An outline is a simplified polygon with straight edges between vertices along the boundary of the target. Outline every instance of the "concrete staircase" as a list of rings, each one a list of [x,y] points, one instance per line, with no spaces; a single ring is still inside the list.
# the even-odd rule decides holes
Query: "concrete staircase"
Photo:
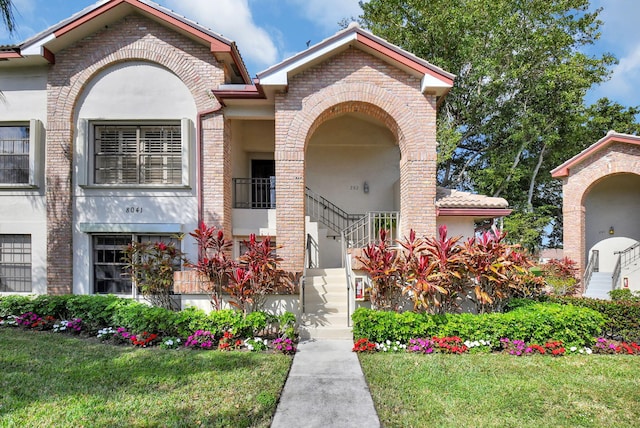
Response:
[[[302,317],[302,324],[300,328],[301,339],[352,339],[352,330],[348,325],[348,317],[347,288],[344,268],[332,268],[330,269],[308,269],[305,284],[305,312]]]
[[[586,293],[583,294],[584,297],[608,300],[610,300],[610,297],[608,293],[612,290],[612,272],[594,272],[591,277]]]

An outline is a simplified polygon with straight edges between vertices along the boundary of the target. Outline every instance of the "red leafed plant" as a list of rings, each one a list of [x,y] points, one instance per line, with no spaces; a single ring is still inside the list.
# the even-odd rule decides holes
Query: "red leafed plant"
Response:
[[[218,229],[214,226],[208,226],[202,221],[198,228],[190,233],[198,245],[198,261],[188,265],[209,279],[205,289],[209,293],[211,303],[214,310],[221,310],[222,302],[221,294],[222,288],[226,283],[228,276],[236,265],[235,261],[229,257],[232,246],[232,242],[225,238],[223,231]]]
[[[369,275],[372,281],[372,285],[370,295],[371,302],[374,308],[382,310],[395,310],[397,306],[400,293],[400,289],[398,285],[401,275],[398,270],[399,266],[398,254],[397,250],[389,246],[388,242],[388,232],[382,228],[379,232],[379,241],[375,243],[369,243],[363,250],[364,257],[357,257]]]

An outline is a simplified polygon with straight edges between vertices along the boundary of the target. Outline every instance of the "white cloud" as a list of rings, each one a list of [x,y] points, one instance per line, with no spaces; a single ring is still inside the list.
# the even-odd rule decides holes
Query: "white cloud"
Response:
[[[338,28],[338,22],[344,18],[358,17],[361,13],[361,9],[358,0],[287,0],[287,2],[293,5],[301,10],[304,17],[310,21],[315,23],[326,31],[335,32]]]
[[[255,23],[248,4],[248,0],[165,0],[163,4],[181,14],[236,42],[245,60],[260,66],[269,66],[276,62],[278,55],[276,46],[267,32]]]
[[[640,82],[640,44],[633,49],[633,50],[623,57],[619,59],[619,63],[613,67],[611,79],[598,87],[596,91],[599,97],[607,97],[615,100],[625,105],[636,105],[640,104],[638,100],[638,82]]]
[[[604,52],[612,52],[620,62],[611,68],[611,79],[592,89],[589,99],[594,101],[598,98],[605,97],[625,105],[640,105],[640,34],[637,30],[637,18],[640,14],[640,3],[636,0],[593,0],[591,6],[593,10],[602,6],[602,11],[599,17],[603,22],[601,29],[601,37],[593,47],[589,48],[589,52],[597,56]]]

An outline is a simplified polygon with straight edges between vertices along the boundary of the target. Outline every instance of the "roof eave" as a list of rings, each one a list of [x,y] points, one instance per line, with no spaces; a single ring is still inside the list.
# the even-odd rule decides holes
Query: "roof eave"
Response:
[[[551,176],[554,178],[560,178],[569,177],[571,169],[596,152],[603,149],[609,145],[615,142],[640,145],[640,136],[618,133],[613,131],[609,131],[606,136],[602,138],[595,143],[571,158],[551,171]]]
[[[310,65],[345,49],[352,45],[360,45],[403,66],[422,76],[421,81],[421,92],[426,93],[433,93],[438,96],[445,95],[453,85],[455,76],[400,48],[356,26],[352,25],[346,29],[299,53],[257,74],[261,85],[287,87],[289,78]]]
[[[503,217],[511,214],[512,210],[505,208],[445,208],[437,208],[437,216],[462,216],[480,218],[488,218]]]

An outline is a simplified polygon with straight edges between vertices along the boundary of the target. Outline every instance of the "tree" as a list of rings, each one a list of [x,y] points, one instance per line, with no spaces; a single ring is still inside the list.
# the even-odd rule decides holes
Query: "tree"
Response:
[[[560,235],[561,184],[549,175],[550,170],[602,137],[592,135],[612,112],[617,112],[617,119],[612,124],[636,130],[634,113],[637,109],[626,110],[604,100],[591,109],[584,106],[586,91],[609,76],[608,67],[616,61],[610,54],[590,58],[580,50],[599,38],[599,11],[589,12],[589,0],[456,0],[372,0],[361,3],[363,24],[378,35],[457,75],[454,87],[438,107],[438,180],[443,186],[461,188],[507,198],[516,211],[537,218],[549,216],[556,237]],[[544,228],[536,227],[533,239],[535,246],[540,246]],[[510,236],[515,239],[520,231],[514,229]]]
[[[10,35],[15,31],[14,7],[11,0],[0,0],[0,15],[2,15],[2,20]]]

